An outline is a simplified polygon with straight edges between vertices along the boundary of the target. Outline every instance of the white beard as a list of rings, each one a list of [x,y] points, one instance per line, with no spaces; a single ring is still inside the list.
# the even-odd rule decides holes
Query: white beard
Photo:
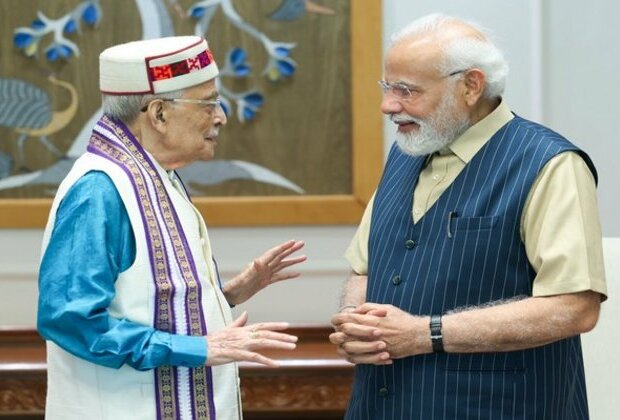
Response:
[[[408,121],[412,121],[419,125],[417,131],[406,133],[396,131],[396,142],[400,149],[406,154],[413,156],[419,156],[431,154],[444,148],[450,144],[470,127],[470,119],[465,115],[459,115],[456,111],[456,101],[453,95],[446,95],[442,100],[433,114],[425,119],[414,118],[407,114],[403,113],[390,115],[390,119],[395,123]]]

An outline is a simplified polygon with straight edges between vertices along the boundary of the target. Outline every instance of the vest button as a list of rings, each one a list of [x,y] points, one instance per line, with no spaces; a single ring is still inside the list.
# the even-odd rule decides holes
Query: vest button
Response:
[[[392,283],[395,285],[399,285],[401,282],[402,281],[400,276],[398,275],[397,275],[392,278]]]
[[[379,396],[383,397],[387,397],[387,396],[389,392],[387,388],[388,387],[381,387],[378,392]]]
[[[406,249],[411,249],[415,247],[416,243],[414,240],[410,239],[409,239],[405,241],[405,245]]]

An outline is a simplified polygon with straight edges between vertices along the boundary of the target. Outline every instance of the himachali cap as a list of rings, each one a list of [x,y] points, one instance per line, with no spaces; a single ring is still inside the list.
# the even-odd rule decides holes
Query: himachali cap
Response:
[[[218,75],[218,69],[211,52],[205,39],[197,36],[179,36],[138,41],[117,45],[104,50],[100,55],[100,89],[102,93],[113,95],[154,94],[169,92],[198,85],[214,78]]]

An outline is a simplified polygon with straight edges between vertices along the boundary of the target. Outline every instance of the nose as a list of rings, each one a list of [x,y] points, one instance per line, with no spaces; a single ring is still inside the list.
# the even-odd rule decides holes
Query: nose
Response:
[[[396,98],[392,95],[388,94],[384,94],[382,99],[381,106],[381,112],[387,115],[392,114],[396,114],[400,113],[403,109],[401,102]]]
[[[222,106],[216,106],[215,110],[214,123],[217,126],[223,126],[227,124],[227,117]]]

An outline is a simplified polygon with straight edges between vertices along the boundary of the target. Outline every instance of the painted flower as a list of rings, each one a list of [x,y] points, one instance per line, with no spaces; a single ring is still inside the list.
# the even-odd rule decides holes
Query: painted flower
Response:
[[[188,15],[194,19],[199,20],[207,14],[207,10],[221,3],[221,0],[204,0],[194,3],[196,4],[192,5],[188,11]]]
[[[75,53],[69,46],[63,43],[52,43],[45,51],[46,58],[50,61],[54,62],[60,59],[66,60],[73,56]]]
[[[86,5],[82,11],[81,16],[82,21],[91,26],[96,26],[100,22],[102,15],[101,8],[98,1],[87,1]]]
[[[235,48],[230,50],[226,58],[225,64],[220,73],[224,76],[224,75],[236,77],[245,77],[249,76],[251,71],[251,67],[246,63],[247,54],[245,50],[241,48]]]
[[[243,123],[252,120],[263,104],[264,100],[263,95],[256,91],[251,91],[242,95],[237,101],[237,118]]]
[[[295,72],[297,65],[295,61],[290,56],[290,51],[297,45],[293,43],[274,42],[264,38],[263,43],[270,57],[264,72],[271,81],[277,81],[284,77],[291,77]]]
[[[76,32],[77,30],[77,26],[75,20],[71,19],[69,19],[65,25],[63,29],[63,32],[66,34],[72,34]]]
[[[31,57],[35,55],[38,49],[38,45],[41,38],[41,36],[38,31],[23,27],[15,30],[14,35],[13,42],[16,48],[23,50],[26,56]]]

